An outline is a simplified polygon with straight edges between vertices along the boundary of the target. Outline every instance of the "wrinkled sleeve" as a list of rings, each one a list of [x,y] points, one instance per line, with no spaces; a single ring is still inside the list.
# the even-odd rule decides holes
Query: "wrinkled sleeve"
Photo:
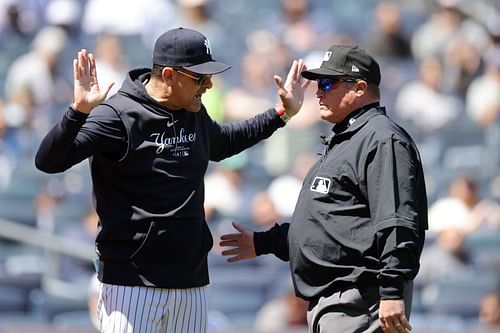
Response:
[[[409,143],[391,138],[377,143],[371,152],[367,170],[367,188],[371,215],[376,237],[379,260],[381,268],[378,277],[380,285],[380,293],[383,299],[402,299],[405,281],[413,280],[418,272],[420,255],[423,246],[427,221],[427,201],[420,159],[415,147]]]
[[[38,149],[35,159],[36,167],[40,170],[49,173],[63,172],[72,166],[97,153],[105,153],[111,156],[118,158],[126,151],[126,132],[124,126],[119,117],[111,108],[104,106],[98,106],[89,115],[76,111],[70,107],[59,122],[53,127],[43,139]]]
[[[279,117],[275,109],[270,109],[265,112],[259,114],[247,120],[231,123],[219,124],[211,119],[207,116],[207,120],[209,128],[210,142],[210,160],[215,161],[219,161],[223,159],[234,155],[244,150],[269,137],[279,128],[284,126],[285,124]]]

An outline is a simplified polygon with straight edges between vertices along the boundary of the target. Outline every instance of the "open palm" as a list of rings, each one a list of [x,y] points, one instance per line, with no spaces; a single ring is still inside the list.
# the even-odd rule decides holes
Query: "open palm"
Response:
[[[307,68],[302,58],[298,60],[294,60],[291,66],[285,82],[283,80],[280,76],[276,75],[274,77],[281,103],[284,108],[287,115],[291,117],[297,113],[302,106],[304,98],[304,93],[311,81],[302,77],[301,72]]]
[[[92,53],[88,53],[84,48],[78,54],[78,58],[73,60],[74,92],[74,102],[73,107],[79,111],[85,113],[89,113],[92,109],[103,101],[106,97],[114,83],[109,84],[106,90],[101,91],[97,80],[95,59]]]

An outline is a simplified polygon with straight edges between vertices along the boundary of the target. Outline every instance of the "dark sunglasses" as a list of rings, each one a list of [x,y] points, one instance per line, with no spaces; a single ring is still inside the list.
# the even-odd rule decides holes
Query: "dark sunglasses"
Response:
[[[318,89],[319,89],[324,92],[327,93],[335,89],[335,84],[339,82],[348,82],[353,83],[358,81],[355,79],[337,79],[323,78],[321,79],[317,79]]]
[[[212,78],[210,77],[213,75],[204,75],[196,76],[198,77],[189,74],[178,69],[173,69],[176,71],[186,76],[195,80],[196,85],[201,86],[208,80]]]

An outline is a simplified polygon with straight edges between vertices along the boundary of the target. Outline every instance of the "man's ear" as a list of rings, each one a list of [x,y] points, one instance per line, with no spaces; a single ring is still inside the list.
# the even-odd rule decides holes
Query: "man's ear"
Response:
[[[357,84],[356,91],[356,95],[358,96],[362,96],[366,90],[368,86],[367,82],[363,81],[365,80],[360,80],[355,84]]]
[[[171,84],[173,79],[174,71],[171,67],[164,67],[162,70],[162,77],[165,83]]]

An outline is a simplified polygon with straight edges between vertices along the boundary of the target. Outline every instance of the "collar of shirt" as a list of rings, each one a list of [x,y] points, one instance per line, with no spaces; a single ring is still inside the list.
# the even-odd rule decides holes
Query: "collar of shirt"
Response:
[[[354,124],[358,125],[356,120],[359,118],[369,110],[375,108],[380,110],[385,113],[385,108],[380,106],[379,101],[374,103],[368,104],[362,107],[355,110],[349,114],[349,116],[340,123],[335,125],[332,130],[336,135],[345,132],[349,129],[349,130],[353,130],[360,126],[353,126]],[[359,124],[363,122],[358,122]]]

